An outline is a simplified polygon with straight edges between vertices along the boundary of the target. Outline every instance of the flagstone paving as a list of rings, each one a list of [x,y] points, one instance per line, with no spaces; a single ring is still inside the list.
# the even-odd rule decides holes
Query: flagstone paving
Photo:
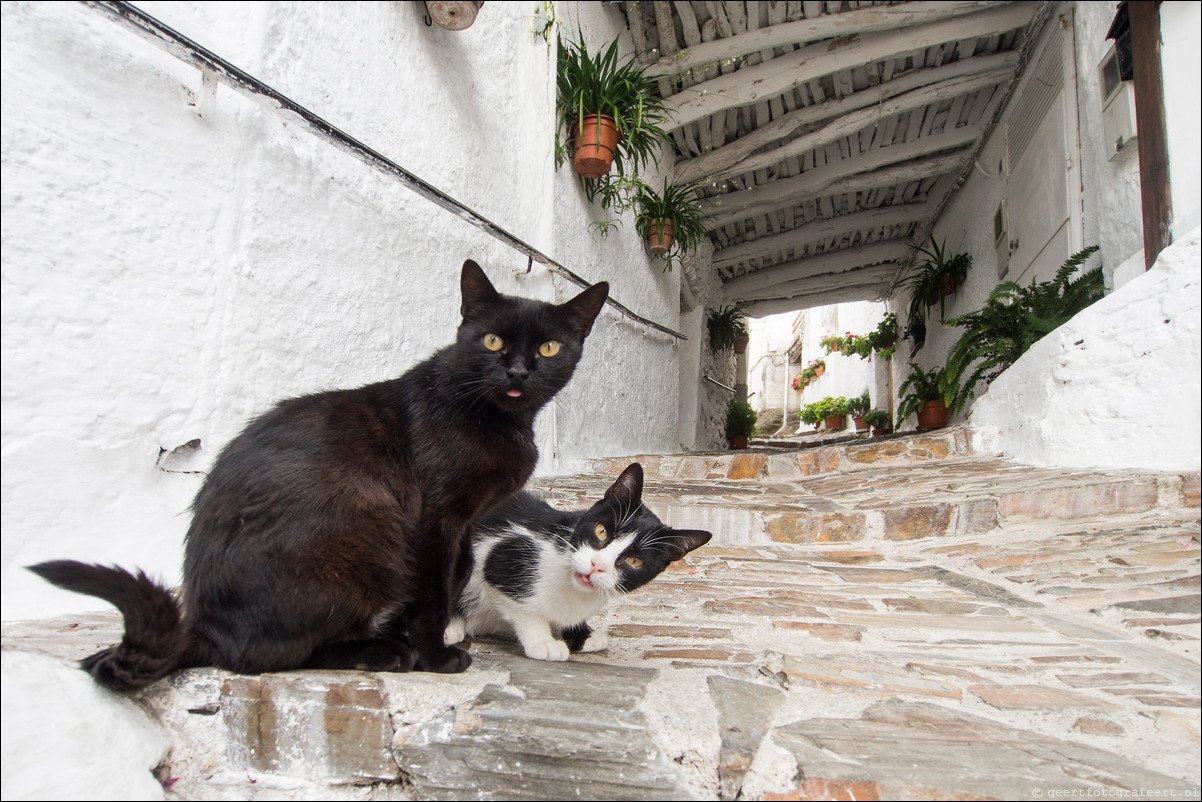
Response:
[[[248,678],[206,668],[184,672],[134,696],[170,733],[177,746],[160,772],[172,798],[665,799],[904,799],[1150,796],[1199,799],[1200,748],[1198,475],[1050,471],[970,454],[963,431],[880,444],[836,443],[802,451],[771,447],[745,454],[647,458],[646,503],[676,526],[707,525],[715,540],[606,612],[609,648],[559,664],[526,660],[514,643],[479,639],[470,646],[476,662],[462,676],[292,672]],[[4,626],[4,646],[76,659],[120,637],[115,614]],[[540,482],[540,491],[560,506],[578,506],[596,498],[631,458],[582,466],[592,472]]]

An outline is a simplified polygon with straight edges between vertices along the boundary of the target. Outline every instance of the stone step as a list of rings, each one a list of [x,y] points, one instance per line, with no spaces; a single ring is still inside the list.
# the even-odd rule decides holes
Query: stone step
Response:
[[[1100,798],[1143,787],[1198,799],[1199,753],[1199,533],[1197,520],[1169,521],[1162,511],[1155,523],[1146,515],[1105,517],[1097,526],[1035,519],[978,535],[890,544],[706,546],[606,612],[609,648],[559,664],[527,660],[510,641],[477,639],[472,667],[461,675],[309,671],[243,676],[208,668],[183,671],[130,697],[172,745],[155,771],[173,798],[592,799],[1022,798],[1067,788]],[[74,670],[68,663],[120,639],[120,619],[111,613],[4,626],[5,671],[16,652],[37,657],[40,682]],[[93,734],[103,740],[124,737],[115,731]]]
[[[1199,474],[1034,468],[1000,458],[963,457],[915,460],[898,458],[897,465],[882,458],[871,464],[857,462],[858,468],[778,480],[772,455],[745,454],[702,458],[728,467],[722,478],[678,479],[685,457],[652,458],[643,501],[667,523],[678,528],[701,528],[714,532],[716,544],[891,542],[989,532],[996,527],[1029,520],[1083,520],[1112,515],[1195,510],[1199,508]],[[550,479],[542,490],[558,505],[583,508],[599,497],[612,479],[635,458],[610,459],[605,472]],[[758,460],[761,469],[754,478],[742,476],[741,467]]]
[[[808,442],[796,440],[755,440],[750,450],[664,455],[652,454],[579,461],[573,468],[577,473],[616,476],[631,462],[641,462],[647,476],[662,480],[765,480],[784,481],[824,474],[946,460],[972,456],[970,432],[961,425],[923,434],[907,433],[876,438],[865,435],[852,435]]]

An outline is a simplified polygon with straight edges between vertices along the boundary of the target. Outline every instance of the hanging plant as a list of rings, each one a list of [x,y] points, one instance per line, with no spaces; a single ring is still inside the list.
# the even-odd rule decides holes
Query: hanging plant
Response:
[[[585,179],[597,179],[609,173],[612,165],[620,175],[635,175],[649,160],[657,162],[661,146],[671,141],[663,126],[668,118],[664,101],[659,95],[657,84],[632,57],[620,59],[616,38],[600,55],[592,56],[583,43],[583,34],[578,31],[577,42],[558,41],[557,103],[561,121],[572,142],[574,170]]]
[[[637,194],[638,213],[636,219],[636,228],[643,239],[647,241],[650,252],[663,258],[665,262],[664,271],[671,270],[675,262],[694,251],[707,234],[703,218],[693,190],[682,185],[665,182],[662,193],[657,193],[649,186],[641,182]]]
[[[736,304],[725,306],[719,309],[709,311],[707,317],[707,329],[710,347],[715,353],[735,348],[737,343],[741,338],[750,336],[746,325],[746,318],[741,305]]]
[[[944,320],[944,302],[946,297],[954,293],[965,280],[973,262],[973,256],[966,252],[950,255],[945,251],[946,239],[941,245],[932,239],[930,249],[920,248],[916,250],[927,258],[917,266],[917,271],[902,284],[910,288],[909,324],[914,327],[914,321],[925,319],[927,311],[937,303],[940,305],[940,321]]]

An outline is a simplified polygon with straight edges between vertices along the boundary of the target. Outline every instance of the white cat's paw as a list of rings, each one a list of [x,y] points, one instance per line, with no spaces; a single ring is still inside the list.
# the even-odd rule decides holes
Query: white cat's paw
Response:
[[[466,635],[466,624],[465,619],[460,616],[453,616],[447,626],[444,633],[444,642],[448,647],[462,642]]]
[[[522,642],[526,656],[532,659],[561,662],[569,659],[569,648],[565,642],[554,639],[548,639],[535,642]]]
[[[606,632],[593,631],[580,649],[581,652],[588,653],[601,651],[607,648],[608,644],[608,638]]]

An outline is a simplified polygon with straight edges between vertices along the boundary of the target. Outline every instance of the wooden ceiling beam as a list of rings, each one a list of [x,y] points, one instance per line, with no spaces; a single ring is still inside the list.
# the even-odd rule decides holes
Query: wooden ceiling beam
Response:
[[[850,34],[859,34],[877,31],[891,31],[899,28],[933,22],[986,9],[996,3],[976,1],[972,2],[914,2],[897,5],[871,7],[838,14],[822,15],[760,28],[674,53],[661,53],[659,60],[648,69],[652,75],[676,76],[696,69],[703,70],[711,64],[737,58],[749,53]]]
[[[787,178],[775,180],[761,187],[727,193],[702,200],[700,204],[706,227],[710,231],[788,206],[792,206],[820,194],[857,191],[962,169],[971,159],[971,146],[980,135],[981,129],[967,126],[953,131],[921,139],[915,142],[873,150],[856,158],[846,159]],[[930,155],[941,151],[951,151],[937,156]]]
[[[846,249],[842,249],[779,265],[734,278],[724,283],[724,292],[729,298],[760,297],[759,292],[793,282],[804,282],[825,274],[837,274],[858,269],[868,265],[899,262],[907,257],[914,248],[908,241],[890,241]],[[892,265],[891,275],[896,273],[896,265]]]
[[[883,298],[889,287],[888,282],[862,284],[851,284],[836,288],[784,297],[750,302],[742,308],[748,316],[757,318],[765,316],[842,303],[861,301],[877,301]]]
[[[675,165],[673,182],[692,184],[721,179],[731,174],[757,168],[742,164],[756,151],[793,136],[806,126],[832,120],[822,132],[830,128],[832,139],[847,126],[836,125],[840,118],[858,111],[864,118],[862,125],[925,102],[922,96],[905,94],[937,85],[947,90],[965,92],[1008,79],[1018,65],[1018,53],[1004,52],[978,58],[965,59],[935,68],[922,68],[908,71],[895,79],[853,94],[804,107],[784,115],[729,144]],[[946,83],[966,76],[992,76],[979,86]],[[819,140],[816,130],[801,137]],[[770,158],[778,151],[772,151],[761,156]],[[879,109],[864,115],[864,109]],[[780,155],[780,160],[797,154]]]
[[[671,127],[683,126],[725,109],[736,108],[774,97],[809,80],[877,60],[946,42],[994,34],[1025,26],[1035,13],[1034,4],[1016,2],[990,6],[983,11],[927,24],[866,34],[853,34],[845,40],[839,39],[805,47],[756,66],[743,69],[698,84],[667,99]]]
[[[808,244],[840,237],[863,231],[916,222],[931,217],[935,208],[927,202],[887,206],[828,218],[815,220],[782,233],[761,237],[716,251],[711,264],[717,270],[745,262],[750,259],[767,257],[791,249],[796,249]]]
[[[751,303],[768,300],[773,300],[840,289],[846,287],[887,285],[898,267],[895,263],[885,263],[834,273],[821,274],[812,278],[783,283],[752,293],[743,293],[734,298],[728,293],[726,297],[741,303]]]

